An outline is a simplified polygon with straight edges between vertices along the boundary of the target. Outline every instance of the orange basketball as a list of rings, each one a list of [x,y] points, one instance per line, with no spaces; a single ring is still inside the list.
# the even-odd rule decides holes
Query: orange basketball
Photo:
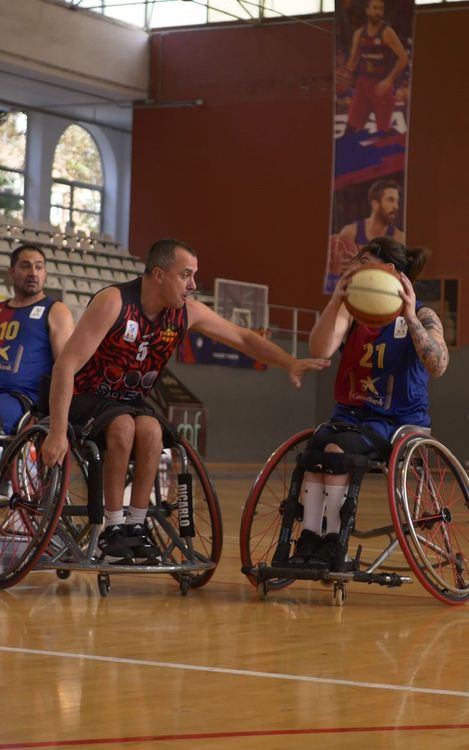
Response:
[[[398,274],[394,269],[378,264],[367,264],[353,275],[347,287],[344,302],[347,309],[358,322],[371,327],[381,327],[390,323],[400,314],[403,308],[403,301],[399,293],[404,290]]]
[[[335,77],[335,83],[336,93],[340,95],[345,94],[349,90],[352,85],[353,75],[349,69],[345,66],[341,66],[336,68]]]

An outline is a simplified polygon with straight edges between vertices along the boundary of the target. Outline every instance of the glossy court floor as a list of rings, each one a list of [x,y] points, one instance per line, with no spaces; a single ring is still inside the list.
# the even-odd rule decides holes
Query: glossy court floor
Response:
[[[374,748],[469,748],[469,605],[452,607],[439,603],[416,582],[395,590],[352,583],[344,607],[331,606],[331,591],[317,583],[299,582],[262,600],[240,571],[238,536],[240,516],[256,467],[211,465],[210,470],[221,500],[225,531],[224,553],[213,580],[204,588],[182,597],[175,582],[167,576],[127,575],[113,576],[109,597],[100,597],[95,574],[75,573],[65,582],[50,573],[31,573],[14,588],[0,592],[0,675],[1,693],[0,748],[88,748],[225,750],[280,750]],[[378,523],[389,518],[382,477],[371,477],[371,490],[361,496],[360,514]]]

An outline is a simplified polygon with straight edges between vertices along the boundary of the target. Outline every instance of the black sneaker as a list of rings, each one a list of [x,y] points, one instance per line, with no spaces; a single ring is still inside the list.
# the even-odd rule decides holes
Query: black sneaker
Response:
[[[322,541],[320,535],[308,529],[303,529],[299,538],[296,543],[293,556],[289,561],[294,564],[306,564],[315,554],[315,552]]]
[[[333,567],[339,536],[337,533],[328,533],[320,541],[320,543],[314,554],[313,558],[311,561],[313,564],[317,561],[325,564],[330,571]]]
[[[111,526],[107,526],[101,533],[98,538],[98,547],[101,552],[100,559],[107,562],[116,563],[127,563],[132,564],[134,560],[134,556],[127,535],[127,528],[125,524],[116,524]]]
[[[146,526],[142,524],[126,524],[128,538],[135,561],[146,563],[160,563],[162,560],[161,552],[158,546],[151,541]]]

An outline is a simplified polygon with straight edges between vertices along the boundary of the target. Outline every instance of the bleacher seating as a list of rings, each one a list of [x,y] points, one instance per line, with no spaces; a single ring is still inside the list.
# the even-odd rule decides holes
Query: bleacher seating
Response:
[[[45,290],[54,290],[53,296],[58,296],[70,306],[76,318],[80,316],[93,294],[109,284],[123,282],[131,279],[143,272],[144,264],[141,259],[131,255],[127,250],[114,241],[112,237],[92,232],[88,235],[81,231],[71,235],[47,224],[26,222],[22,225],[17,221],[0,217],[0,296],[9,296],[9,287],[7,270],[10,264],[11,251],[18,242],[29,241],[37,243],[43,250],[47,259],[48,277]]]

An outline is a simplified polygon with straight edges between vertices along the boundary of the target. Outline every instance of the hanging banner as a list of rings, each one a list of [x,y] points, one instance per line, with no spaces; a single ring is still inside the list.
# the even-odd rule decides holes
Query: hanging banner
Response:
[[[331,224],[324,291],[331,294],[337,281],[362,246],[377,236],[387,235],[405,243],[404,219],[411,63],[414,21],[414,0],[335,0],[335,89],[334,146]]]

